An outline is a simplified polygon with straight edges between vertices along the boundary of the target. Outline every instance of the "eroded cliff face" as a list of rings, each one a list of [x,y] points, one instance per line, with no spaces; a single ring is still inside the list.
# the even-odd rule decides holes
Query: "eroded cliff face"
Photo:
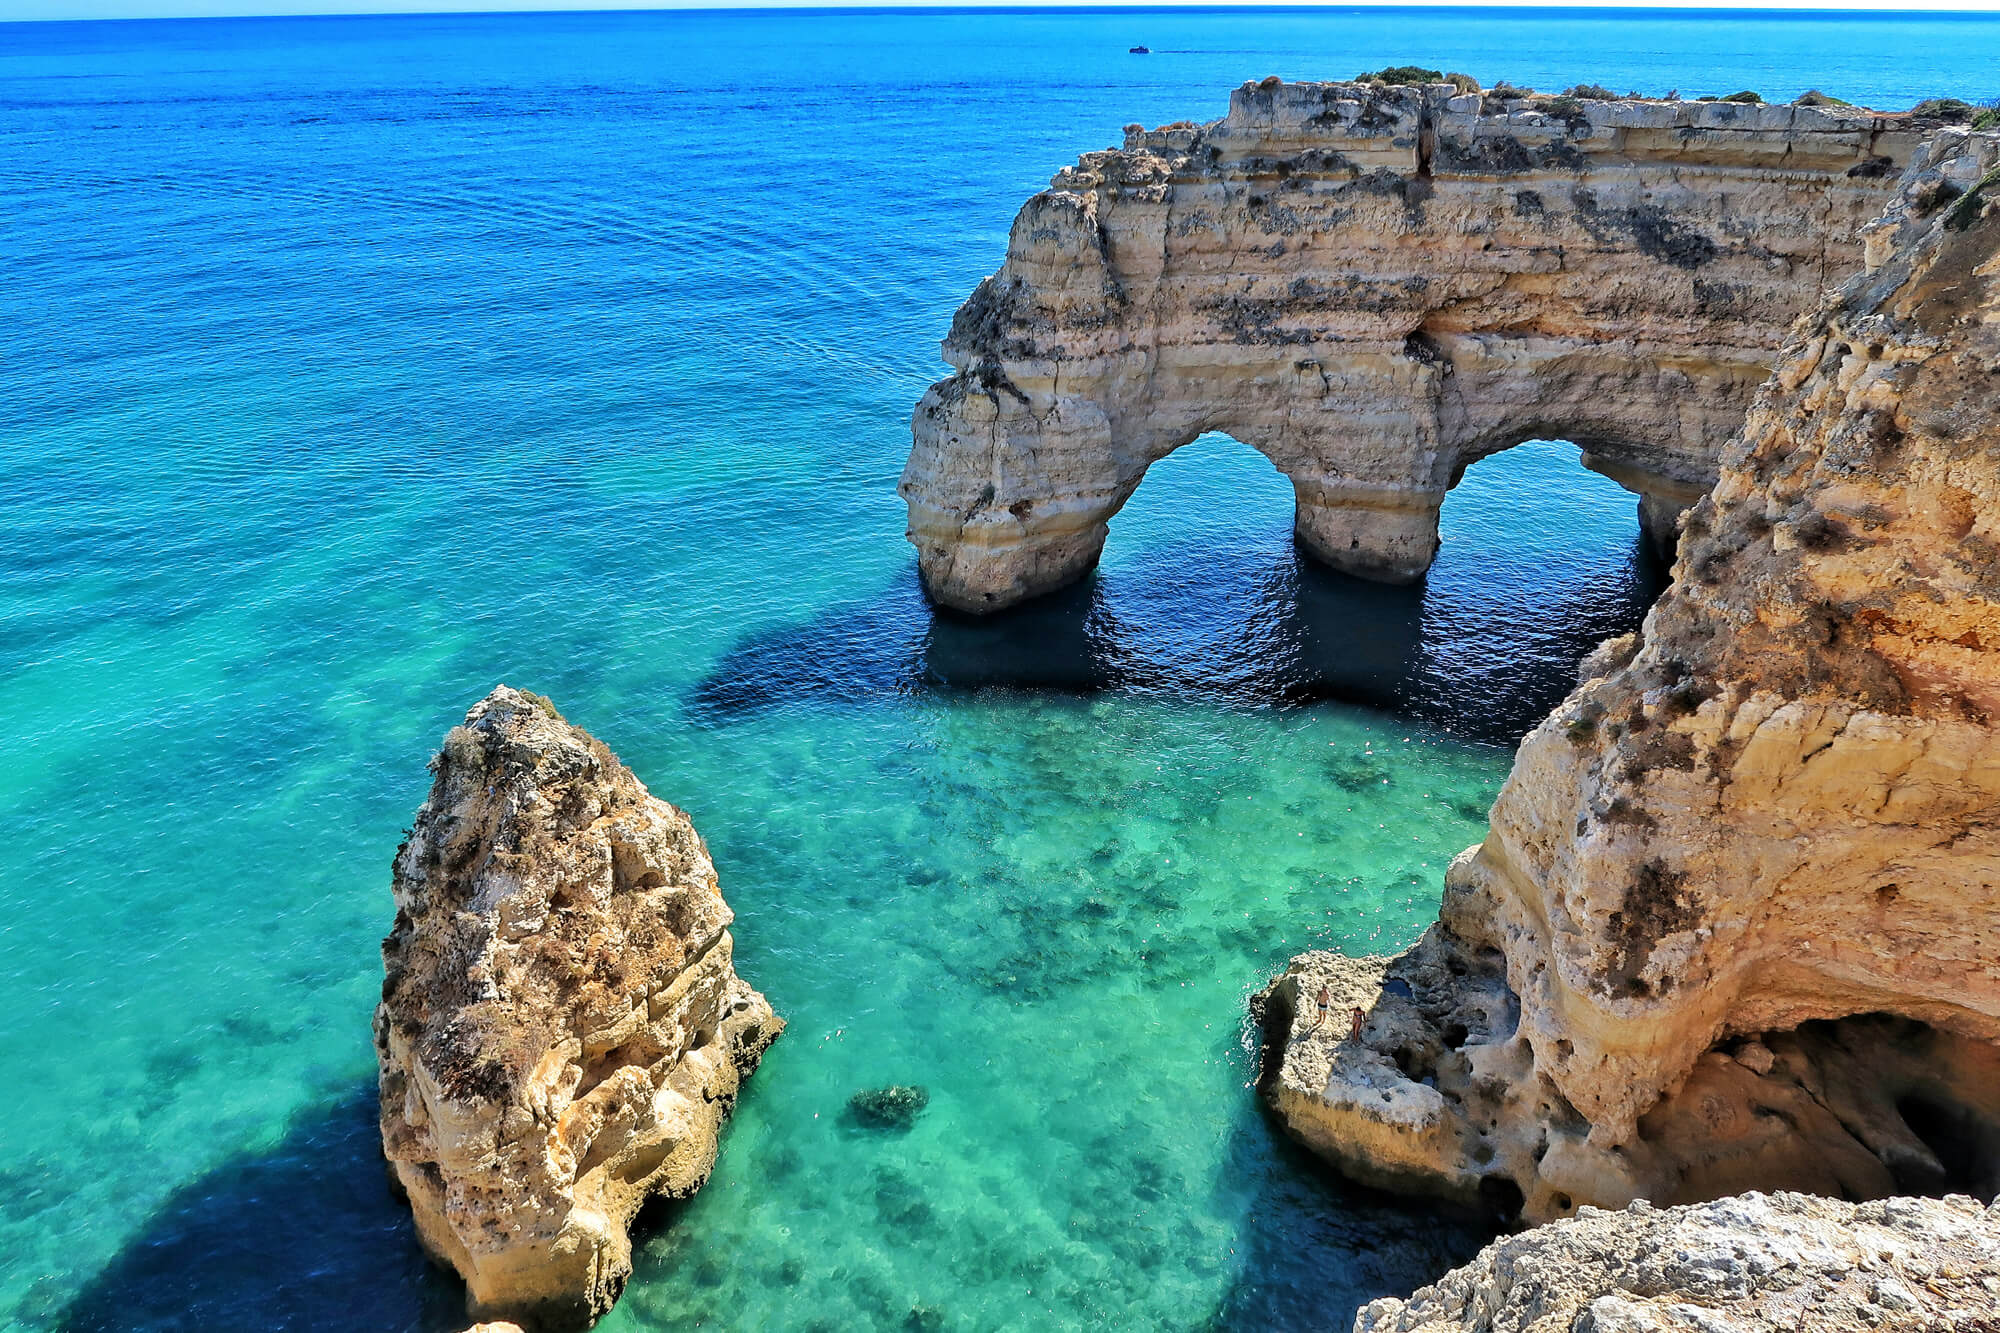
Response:
[[[1703,1200],[1751,1188],[1798,1188],[1852,1198],[1952,1188],[2000,1192],[2000,703],[2000,218],[1987,207],[1997,154],[1984,137],[1943,134],[1867,237],[1873,266],[1795,330],[1711,491],[1686,516],[1674,583],[1636,637],[1607,644],[1583,664],[1579,689],[1523,742],[1484,841],[1450,868],[1439,924],[1394,962],[1307,955],[1264,998],[1272,1045],[1265,1091],[1293,1131],[1359,1176],[1553,1218],[1579,1205]],[[1343,1009],[1320,1021],[1321,993],[1367,1014],[1358,1042]]]
[[[1845,109],[1631,101],[1539,103],[1429,88],[1266,81],[1236,90],[1222,121],[1127,132],[1124,148],[1087,154],[1020,211],[1003,265],[958,311],[942,353],[958,372],[927,392],[913,415],[913,448],[901,485],[926,588],[937,602],[974,613],[998,609],[1080,577],[1099,557],[1108,524],[1154,462],[1208,430],[1223,430],[1262,451],[1295,485],[1297,539],[1319,558],[1363,576],[1395,581],[1419,577],[1435,555],[1440,502],[1471,462],[1532,437],[1573,439],[1590,465],[1641,495],[1648,529],[1670,542],[1675,516],[1713,483],[1721,450],[1771,366],[1789,323],[1863,262],[1862,225],[1880,212],[1926,132],[1904,119]]]
[[[739,1085],[783,1026],[763,997],[734,974],[729,911],[707,850],[684,813],[652,796],[603,744],[565,721],[546,699],[502,686],[472,708],[433,761],[434,785],[394,863],[395,927],[383,944],[386,977],[376,1023],[384,1148],[428,1252],[466,1279],[472,1315],[512,1319],[532,1331],[584,1327],[612,1306],[632,1268],[627,1228],[646,1197],[690,1195],[707,1177]]]
[[[2000,1326],[2000,1211],[1969,1198],[1899,1199],[1858,1205],[1796,1194],[1752,1195],[1709,1204],[1660,1210],[1641,1203],[1620,1214],[1599,1211],[1493,1244],[1467,1265],[1404,1300],[1376,1300],[1358,1314],[1354,1333],[1662,1333],[1668,1330],[1727,1330],[1739,1333],[1932,1333],[1948,1329],[1974,1333]]]

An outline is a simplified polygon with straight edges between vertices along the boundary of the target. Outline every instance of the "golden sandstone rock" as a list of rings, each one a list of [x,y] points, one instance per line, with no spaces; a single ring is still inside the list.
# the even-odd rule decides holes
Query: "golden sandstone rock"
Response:
[[[1899,1193],[2000,1192],[2000,479],[2000,215],[1987,207],[2000,153],[1991,137],[1946,131],[1928,143],[1867,239],[1869,266],[1794,330],[1708,494],[1685,515],[1674,582],[1636,636],[1607,644],[1583,663],[1580,687],[1523,741],[1482,843],[1452,864],[1438,924],[1395,961],[1305,955],[1259,999],[1267,1024],[1266,1095],[1294,1133],[1364,1180],[1486,1202],[1539,1221],[1588,1205],[1693,1202],[1751,1189],[1794,1188],[1855,1199]],[[1320,986],[1366,996],[1363,1034],[1315,1020]]]
[[[707,849],[683,812],[655,798],[601,743],[565,721],[546,698],[501,686],[470,710],[431,764],[436,779],[394,864],[395,923],[383,946],[386,977],[375,1022],[384,1148],[429,1253],[465,1278],[473,1317],[513,1320],[531,1331],[583,1327],[612,1306],[632,1268],[627,1226],[648,1196],[688,1196],[706,1179],[739,1085],[783,1026],[763,997],[733,973],[729,912]]]
[[[1086,154],[1020,210],[1003,265],[958,311],[942,351],[957,373],[931,387],[913,413],[913,447],[901,484],[926,590],[944,606],[992,612],[1078,578],[1095,564],[1113,518],[1153,463],[1209,430],[1225,431],[1262,452],[1294,483],[1299,544],[1339,569],[1391,582],[1418,578],[1432,563],[1441,500],[1474,461],[1530,438],[1558,437],[1580,444],[1584,462],[1642,496],[1642,523],[1664,550],[1677,515],[1715,482],[1720,455],[1774,361],[1789,324],[1864,260],[1863,225],[1882,211],[1926,134],[1916,123],[1855,108],[1513,98],[1434,87],[1271,81],[1238,88],[1223,120],[1127,132],[1123,148]]]

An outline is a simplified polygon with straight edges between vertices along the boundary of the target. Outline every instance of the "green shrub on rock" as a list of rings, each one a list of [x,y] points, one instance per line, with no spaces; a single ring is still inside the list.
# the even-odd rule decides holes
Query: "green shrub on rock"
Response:
[[[1446,77],[1442,71],[1414,66],[1388,67],[1376,72],[1357,75],[1355,82],[1410,86],[1446,82]]]

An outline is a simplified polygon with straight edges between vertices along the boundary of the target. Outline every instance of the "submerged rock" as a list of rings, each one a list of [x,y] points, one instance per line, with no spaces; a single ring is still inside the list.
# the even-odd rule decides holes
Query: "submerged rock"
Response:
[[[1730,1333],[1923,1333],[1993,1329],[2000,1304],[2000,1211],[1962,1196],[1855,1204],[1787,1193],[1751,1194],[1718,1202],[1660,1210],[1639,1203],[1620,1213],[1585,1208],[1580,1216],[1494,1243],[1471,1262],[1404,1300],[1378,1299],[1357,1314],[1354,1333],[1665,1333],[1669,1330],[1726,1330]]]
[[[1402,958],[1361,962],[1307,954],[1266,994],[1267,1096],[1292,1131],[1358,1177],[1552,1219],[1585,1204],[1689,1203],[1754,1189],[1798,1188],[1845,1198],[2000,1188],[2000,567],[2000,216],[1986,198],[2000,174],[2000,141],[1947,129],[1925,147],[1885,217],[1865,229],[1868,268],[1793,332],[1711,491],[1685,517],[1675,580],[1638,635],[1609,643],[1584,661],[1580,686],[1521,746],[1482,843],[1453,862],[1438,923]],[[1313,1023],[1320,986],[1359,988],[1363,1025]]]
[[[429,1253],[465,1278],[473,1317],[514,1320],[532,1331],[584,1327],[612,1306],[632,1268],[627,1226],[648,1196],[688,1196],[706,1179],[739,1085],[783,1026],[763,997],[734,974],[728,909],[707,849],[683,812],[657,799],[598,741],[565,721],[546,698],[502,686],[472,708],[431,764],[436,779],[394,864],[395,926],[383,945],[386,978],[376,1020],[383,1145]]]
[[[850,1097],[847,1108],[850,1119],[866,1128],[906,1131],[912,1127],[921,1113],[928,1105],[929,1095],[926,1087],[911,1085],[893,1085],[882,1088],[857,1091]]]

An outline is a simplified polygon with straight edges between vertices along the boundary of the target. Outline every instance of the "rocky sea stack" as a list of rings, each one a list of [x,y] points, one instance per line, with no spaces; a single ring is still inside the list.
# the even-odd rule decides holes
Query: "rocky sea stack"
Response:
[[[784,1026],[763,997],[734,974],[728,908],[706,847],[683,812],[656,798],[598,741],[564,720],[547,698],[502,686],[472,708],[433,761],[434,785],[394,863],[395,926],[383,945],[386,978],[376,1020],[383,1146],[428,1252],[465,1278],[473,1316],[515,1320],[533,1333],[584,1327],[611,1307],[632,1269],[628,1226],[646,1198],[688,1196],[706,1180],[740,1083]]]
[[[2000,606],[2000,217],[1991,205],[2000,152],[1992,137],[1947,129],[1927,144],[1884,215],[1866,229],[1868,265],[1792,333],[1708,494],[1685,515],[1673,584],[1636,635],[1605,644],[1582,664],[1580,686],[1521,746],[1482,843],[1451,866],[1439,921],[1417,946],[1393,962],[1306,955],[1265,996],[1268,1098],[1292,1132],[1358,1177],[1546,1220],[1588,1205],[1695,1202],[1753,1189],[1797,1188],[1841,1199],[2000,1189]]]

